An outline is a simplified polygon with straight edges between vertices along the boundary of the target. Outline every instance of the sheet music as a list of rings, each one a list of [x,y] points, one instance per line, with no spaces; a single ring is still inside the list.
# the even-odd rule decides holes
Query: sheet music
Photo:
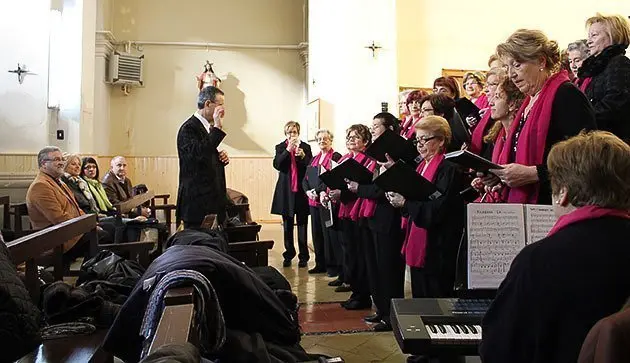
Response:
[[[505,277],[514,258],[525,245],[524,208],[519,204],[505,204],[471,203],[468,207],[468,289],[474,289],[483,288],[496,289]]]
[[[540,240],[546,237],[549,232],[554,225],[557,219],[554,212],[553,206],[549,205],[525,205],[525,223],[527,240],[526,243],[529,244]]]
[[[339,164],[339,163],[333,160],[331,160],[331,170],[338,166]]]

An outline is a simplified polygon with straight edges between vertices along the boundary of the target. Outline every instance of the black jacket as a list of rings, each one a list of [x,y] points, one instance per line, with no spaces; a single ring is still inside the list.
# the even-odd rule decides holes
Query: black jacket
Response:
[[[291,160],[289,152],[286,149],[286,142],[284,141],[275,146],[275,156],[273,160],[273,167],[280,172],[279,174],[274,193],[271,210],[271,214],[281,215],[287,217],[292,217],[296,215],[303,216],[308,216],[309,212],[309,208],[306,195],[302,187],[302,181],[305,176],[307,167],[310,163],[313,156],[309,145],[305,142],[301,142],[299,147],[303,150],[305,154],[304,158],[296,158],[296,162],[298,171],[298,193],[291,192],[290,170]]]
[[[600,319],[618,311],[630,295],[630,245],[627,240],[630,233],[630,220],[614,217],[604,217],[580,222],[565,227],[551,236],[525,247],[514,260],[507,275],[500,286],[494,301],[484,318],[482,326],[483,336],[480,352],[483,363],[507,362],[518,363],[576,363],[583,342],[591,327]]]
[[[463,178],[461,169],[457,165],[445,160],[437,169],[434,185],[443,194],[438,199],[427,201],[418,201],[406,200],[404,211],[415,225],[426,229],[428,237],[426,255],[425,269],[429,272],[440,276],[449,283],[451,291],[452,290],[456,268],[456,258],[466,220],[465,214],[466,210],[463,200],[460,195]]]
[[[609,131],[627,142],[630,142],[630,59],[624,56],[626,47],[620,44],[609,46],[597,56],[587,58],[577,73],[582,82],[585,77],[593,77],[585,91],[586,95],[591,102],[595,111],[596,122],[599,129]]]
[[[216,291],[224,317],[228,335],[222,354],[228,355],[221,357],[231,362],[241,362],[241,360],[227,359],[238,352],[243,355],[242,350],[254,348],[242,346],[238,340],[231,340],[234,334],[259,335],[264,342],[282,346],[293,347],[299,343],[300,335],[298,324],[276,294],[249,268],[230,256],[212,248],[196,245],[176,245],[169,248],[150,265],[121,309],[104,342],[104,348],[125,361],[138,362],[143,338],[138,335],[150,293],[143,289],[143,282],[159,274],[162,276],[169,272],[180,269],[190,269],[202,273],[210,282]]]
[[[177,147],[179,159],[179,182],[176,215],[178,220],[194,223],[201,223],[207,214],[218,214],[219,218],[224,218],[227,202],[227,196],[224,165],[219,158],[218,146],[226,135],[223,131],[217,128],[211,127],[209,134],[200,121],[193,115],[180,127],[177,137]]]

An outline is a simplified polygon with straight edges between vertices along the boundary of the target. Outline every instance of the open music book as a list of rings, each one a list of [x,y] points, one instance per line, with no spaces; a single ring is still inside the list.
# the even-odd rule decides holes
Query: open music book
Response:
[[[468,205],[467,229],[468,233],[468,289],[496,289],[505,277],[513,260],[523,247],[544,238],[552,228],[556,221],[552,206],[546,205],[472,203]]]

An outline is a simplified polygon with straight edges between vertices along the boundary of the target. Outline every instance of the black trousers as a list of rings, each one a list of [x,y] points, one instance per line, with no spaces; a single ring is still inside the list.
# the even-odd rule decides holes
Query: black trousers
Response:
[[[297,228],[298,246],[299,252],[298,257],[299,261],[307,262],[309,260],[310,256],[307,243],[307,229],[308,215],[296,215],[297,218],[287,216],[283,216],[283,221],[284,243],[285,250],[283,253],[284,260],[291,260],[296,256],[296,252],[294,244],[294,220],[297,219]]]
[[[362,225],[361,221],[354,222],[350,220],[342,219],[343,235],[343,239],[345,247],[344,254],[344,265],[346,269],[345,281],[351,285],[352,291],[351,299],[361,301],[365,301],[370,299],[370,288],[367,273],[366,254],[371,254],[373,244],[370,231],[367,227]]]
[[[311,226],[313,245],[315,256],[315,268],[324,270],[327,266],[326,251],[326,246],[324,236],[324,228],[319,211],[319,207],[310,206]]]
[[[437,298],[450,297],[452,289],[452,281],[449,277],[445,277],[440,274],[424,268],[410,267],[412,291],[412,298]]]
[[[338,278],[342,281],[344,281],[343,260],[342,235],[338,220],[333,221],[336,222],[330,227],[326,227],[325,221],[331,211],[321,206],[320,205],[319,210],[322,232],[323,230],[324,245],[326,265],[327,272],[331,274],[338,274]],[[337,213],[334,209],[332,213]]]
[[[369,255],[366,255],[369,264],[367,268],[368,272],[369,282],[373,300],[377,311],[387,323],[390,321],[391,298],[404,298],[404,282],[405,264],[401,254],[403,239],[402,231],[398,228],[394,228],[388,233],[372,230],[372,235],[374,255],[374,259],[371,260]]]

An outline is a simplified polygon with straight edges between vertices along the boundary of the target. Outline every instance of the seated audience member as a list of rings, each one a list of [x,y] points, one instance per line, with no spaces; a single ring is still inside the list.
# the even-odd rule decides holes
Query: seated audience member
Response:
[[[112,205],[116,205],[128,200],[134,196],[133,191],[133,186],[131,180],[127,176],[127,163],[125,158],[121,156],[116,156],[111,161],[111,167],[107,174],[104,177],[102,181],[107,196]],[[145,217],[149,217],[150,212],[148,208],[144,207],[143,206],[141,215]]]
[[[584,60],[588,58],[590,54],[589,51],[586,40],[578,40],[569,44],[566,51],[568,69],[570,72],[570,77],[572,81],[577,81],[578,72]]]
[[[87,182],[80,177],[81,169],[81,162],[78,155],[74,154],[70,154],[65,156],[66,163],[64,175],[60,178],[72,191],[77,202],[82,211],[87,214],[94,213],[99,213],[99,209],[93,196],[89,189]]]
[[[630,43],[630,23],[626,17],[621,15],[604,16],[599,13],[585,21],[588,28],[588,39],[587,43],[591,56],[584,61],[578,72],[579,79],[578,84],[592,104],[595,112],[595,117],[598,129],[609,131],[616,135],[626,142],[630,142],[630,59],[624,56],[627,48]]]
[[[505,144],[497,162],[505,168],[491,171],[496,177],[489,176],[482,179],[489,188],[501,189],[501,199],[509,203],[550,204],[550,189],[547,172],[546,161],[550,149],[557,142],[578,134],[583,129],[595,129],[595,121],[592,107],[582,92],[570,82],[566,71],[558,71],[560,58],[558,46],[555,41],[550,41],[544,33],[538,30],[519,29],[515,32],[503,43],[497,46],[497,53],[507,66],[507,74],[516,86],[526,97],[507,133]]]
[[[436,116],[426,116],[416,127],[416,146],[423,160],[417,167],[417,172],[433,184],[442,193],[440,197],[430,201],[407,200],[400,194],[389,192],[387,196],[391,204],[397,208],[403,208],[403,214],[409,217],[402,253],[411,272],[412,297],[417,298],[442,297],[452,296],[454,286],[457,252],[465,223],[465,207],[459,193],[462,188],[462,173],[458,166],[445,160],[444,154],[451,139],[451,131],[447,122],[444,118]]]
[[[582,134],[553,146],[547,161],[552,188],[553,203],[558,219],[546,238],[525,247],[514,260],[490,308],[483,319],[482,328],[483,335],[480,353],[483,362],[539,363],[576,362],[583,342],[589,331],[597,321],[618,311],[630,295],[630,245],[627,240],[630,229],[630,146],[608,132],[596,131]]]
[[[30,186],[27,192],[26,200],[29,218],[34,229],[42,229],[58,224],[85,214],[80,208],[71,190],[61,179],[64,172],[65,162],[61,150],[53,145],[42,149],[38,154],[39,172]],[[74,238],[64,243],[64,263],[69,263],[79,256],[88,257],[89,235],[82,235]],[[106,243],[111,241],[110,235],[98,228],[99,241]]]
[[[97,203],[98,212],[102,214],[111,215],[115,213],[115,210],[108,198],[105,190],[99,179],[99,168],[95,159],[91,157],[84,157],[82,160],[80,177],[87,183],[90,194],[91,193],[93,200]]]

